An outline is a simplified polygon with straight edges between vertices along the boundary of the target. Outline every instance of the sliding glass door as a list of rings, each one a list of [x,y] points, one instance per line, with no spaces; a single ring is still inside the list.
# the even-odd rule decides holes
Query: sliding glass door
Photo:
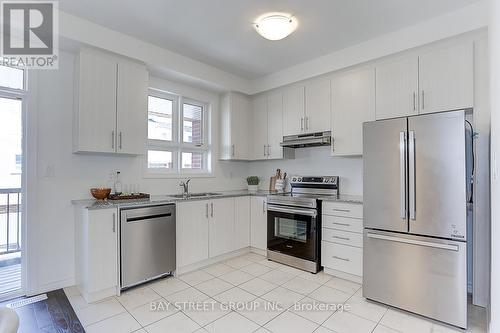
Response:
[[[21,261],[22,257],[22,205],[23,201],[22,194],[23,152],[23,117],[24,83],[24,70],[0,66],[0,190],[0,300],[17,296],[23,294]]]

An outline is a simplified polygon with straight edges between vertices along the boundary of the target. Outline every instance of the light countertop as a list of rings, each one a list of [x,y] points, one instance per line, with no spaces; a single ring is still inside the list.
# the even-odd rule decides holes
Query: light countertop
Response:
[[[212,191],[218,194],[200,197],[177,198],[166,195],[151,195],[150,199],[124,200],[101,200],[89,199],[71,200],[72,204],[82,206],[89,209],[101,209],[117,207],[118,208],[124,208],[134,206],[143,206],[164,204],[177,203],[187,201],[205,200],[221,198],[248,196],[259,196],[263,197],[275,194],[276,192],[261,190],[254,192],[250,192],[247,190],[237,190],[233,191]],[[336,197],[324,197],[319,199],[326,202],[344,202],[349,203],[362,204],[362,196],[344,195],[340,195]]]

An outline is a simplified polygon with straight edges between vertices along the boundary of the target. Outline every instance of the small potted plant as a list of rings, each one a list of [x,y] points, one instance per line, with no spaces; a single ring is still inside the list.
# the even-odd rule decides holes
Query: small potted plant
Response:
[[[250,176],[245,180],[247,180],[248,190],[250,192],[257,192],[258,189],[259,179],[257,176]]]

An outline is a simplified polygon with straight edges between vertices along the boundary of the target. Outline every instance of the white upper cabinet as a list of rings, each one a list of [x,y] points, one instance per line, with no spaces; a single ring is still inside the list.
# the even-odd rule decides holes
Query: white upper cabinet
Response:
[[[302,133],[305,129],[304,125],[305,117],[304,90],[304,86],[292,86],[284,89],[283,94],[283,135],[285,136],[298,134]]]
[[[270,159],[279,159],[283,158],[283,149],[280,145],[283,139],[283,94],[280,92],[274,92],[268,95],[268,111],[267,115],[268,117],[267,121],[268,125],[268,132],[267,139],[268,137],[267,158]]]
[[[113,153],[116,151],[116,93],[117,95],[116,86],[117,63],[112,57],[102,55],[90,50],[84,49],[79,56],[79,61],[77,65],[77,71],[79,76],[77,92],[76,108],[74,116],[74,151]]]
[[[363,144],[362,141],[362,123],[375,120],[375,68],[365,68],[349,71],[335,76],[332,80],[332,133],[333,141],[332,156],[362,155]]]
[[[423,51],[419,54],[396,59],[390,59],[376,67],[376,119],[382,119],[453,110],[473,107],[473,46],[472,42],[436,47]]]
[[[330,130],[331,116],[331,98],[330,79],[320,78],[309,81],[303,85],[295,85],[284,89],[283,94],[283,136],[326,131]]]
[[[331,118],[331,95],[330,80],[328,79],[323,78],[319,79],[315,79],[305,84],[305,110],[304,131],[307,133],[321,132],[330,130]]]
[[[418,60],[416,56],[412,56],[397,59],[393,59],[376,66],[376,119],[382,119],[392,118],[415,115],[418,114]]]
[[[471,42],[462,44],[434,49],[419,56],[420,111],[420,113],[428,113],[473,107],[473,46]]]
[[[252,159],[253,153],[253,147],[251,143],[252,124],[251,113],[251,106],[249,98],[239,93],[229,92],[222,97],[221,118],[221,159],[226,160],[248,160]]]
[[[79,55],[77,69],[78,75],[74,117],[74,131],[73,148],[74,152],[117,153],[138,155],[144,153],[147,136],[147,94],[149,78],[147,70],[145,66],[90,49],[82,49]]]
[[[253,159],[259,160],[262,159],[267,159],[268,129],[267,101],[267,95],[259,95],[253,99]]]
[[[282,159],[284,156],[284,151],[280,144],[283,139],[283,95],[281,91],[275,91],[268,94],[263,94],[253,97],[253,160],[274,159]],[[294,157],[292,151],[286,150],[286,157],[290,158]]]
[[[147,103],[149,76],[145,66],[141,64],[121,61],[118,63],[117,82],[117,152],[120,153],[141,155],[146,151],[147,133]]]

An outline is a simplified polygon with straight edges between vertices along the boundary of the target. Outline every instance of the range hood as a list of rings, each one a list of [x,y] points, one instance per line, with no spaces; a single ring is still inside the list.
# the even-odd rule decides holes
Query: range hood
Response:
[[[282,147],[295,148],[299,148],[321,146],[326,146],[331,145],[331,131],[324,131],[326,132],[321,132],[305,134],[293,135],[283,137],[283,142],[279,143]]]

